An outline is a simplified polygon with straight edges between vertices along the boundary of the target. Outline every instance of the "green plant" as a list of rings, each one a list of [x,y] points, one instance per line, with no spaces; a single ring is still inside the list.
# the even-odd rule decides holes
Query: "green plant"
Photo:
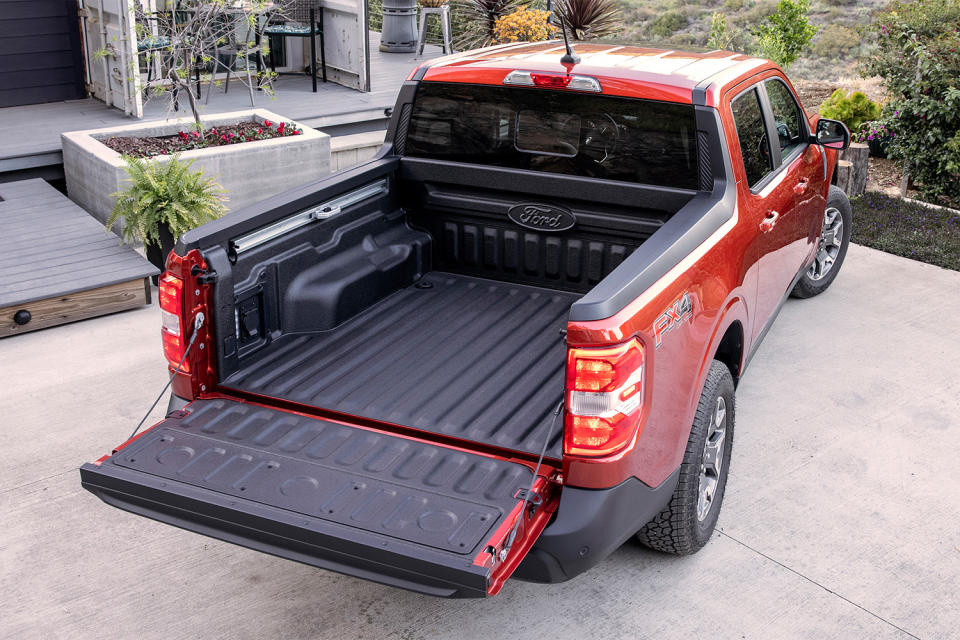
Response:
[[[371,31],[378,32],[382,31],[383,16],[382,12],[383,8],[382,4],[382,0],[368,0],[368,15],[369,17],[368,26]]]
[[[731,43],[730,33],[725,15],[719,11],[715,11],[712,16],[709,36],[707,42],[707,47],[711,49],[727,49]]]
[[[620,32],[623,23],[621,5],[617,0],[558,0],[555,9],[558,16],[562,17],[571,37],[576,40],[583,40],[613,36]]]
[[[759,26],[754,32],[758,40],[759,51],[762,56],[772,60],[785,69],[795,61],[817,33],[818,28],[810,23],[808,15],[810,7],[810,0],[780,0],[775,13],[768,18],[766,23]]]
[[[190,171],[193,160],[184,162],[176,155],[165,161],[148,161],[132,157],[124,157],[130,184],[125,190],[111,194],[116,199],[113,210],[105,225],[108,231],[120,218],[124,220],[122,234],[125,240],[156,245],[160,244],[159,229],[161,225],[166,224],[175,239],[187,231],[222,216],[226,211],[222,203],[226,198],[223,188],[211,178],[204,177],[202,171]]]
[[[493,43],[495,37],[494,30],[497,19],[514,12],[520,5],[519,0],[460,0],[454,7],[460,25],[459,29],[454,29],[455,46],[456,50],[462,50],[488,46]]]
[[[924,198],[936,200],[945,198],[955,204],[960,202],[960,0],[925,0],[921,2],[895,2],[885,12],[878,14],[864,34],[876,39],[876,47],[861,63],[861,73],[867,76],[879,76],[891,100],[885,105],[878,127],[885,127],[891,134],[885,145],[887,154],[909,175]]]
[[[857,91],[847,96],[845,90],[838,89],[820,105],[819,112],[823,117],[842,121],[851,132],[858,132],[865,123],[879,118],[881,114],[881,109],[879,105],[871,100],[864,93]]]
[[[648,34],[653,37],[658,38],[667,38],[686,25],[686,19],[680,12],[674,11],[669,11],[659,15],[653,20],[648,29]]]

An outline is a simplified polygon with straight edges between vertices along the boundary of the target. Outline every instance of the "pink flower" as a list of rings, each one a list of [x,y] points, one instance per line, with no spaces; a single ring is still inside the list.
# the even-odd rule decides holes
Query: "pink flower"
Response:
[[[292,134],[293,135],[300,135],[301,133],[301,131],[299,130],[294,130]]]
[[[201,138],[201,136],[200,132],[196,131],[192,133],[193,134],[195,138]]]
[[[227,140],[227,136],[225,135],[221,135],[221,140],[225,141]]]
[[[257,130],[257,134],[261,134],[262,132],[262,128],[258,128]]]
[[[265,126],[270,127],[272,126],[272,122],[268,120],[265,120],[264,123]]]

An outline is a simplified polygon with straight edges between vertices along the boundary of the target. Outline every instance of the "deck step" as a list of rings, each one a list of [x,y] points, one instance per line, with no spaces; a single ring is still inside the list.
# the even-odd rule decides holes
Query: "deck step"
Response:
[[[114,234],[105,232],[104,227],[79,206],[40,178],[0,184],[0,337],[12,335],[142,306],[151,302],[148,277],[159,271],[131,247],[125,244]]]

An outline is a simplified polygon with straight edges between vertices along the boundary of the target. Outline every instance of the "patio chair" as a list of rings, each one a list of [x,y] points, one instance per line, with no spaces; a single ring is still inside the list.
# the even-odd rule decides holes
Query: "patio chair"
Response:
[[[208,104],[215,84],[215,79],[218,68],[223,68],[226,72],[226,79],[224,85],[224,94],[228,93],[230,80],[238,58],[243,54],[244,58],[244,69],[247,75],[251,106],[255,107],[255,100],[253,90],[253,80],[250,70],[249,55],[256,55],[257,77],[257,89],[260,90],[261,74],[264,64],[259,26],[254,26],[248,25],[244,41],[238,41],[236,37],[236,15],[228,14],[225,18],[228,22],[220,25],[213,35],[214,41],[212,45],[212,69],[204,104]],[[257,43],[252,47],[248,46],[252,35]],[[224,37],[220,36],[221,33],[228,34]],[[259,19],[253,23],[259,25]]]
[[[137,57],[145,56],[147,72],[146,85],[143,90],[146,95],[150,89],[149,85],[156,73],[156,80],[163,80],[163,67],[170,64],[172,56],[171,47],[176,44],[170,31],[176,24],[189,21],[192,11],[176,8],[178,3],[174,2],[166,11],[148,11],[139,3],[135,4],[135,22],[138,26],[138,33],[144,34],[137,38]],[[197,99],[201,94],[201,68],[199,59],[194,61],[193,70],[195,77],[194,83]],[[178,89],[174,88],[171,98],[174,110],[179,111]]]
[[[327,82],[327,72],[325,60],[325,54],[322,7],[320,0],[296,0],[289,5],[282,18],[286,20],[282,23],[270,24],[262,31],[264,35],[284,38],[291,37],[310,38],[311,59],[310,66],[312,82],[312,91],[317,93],[317,38],[319,38],[320,56],[320,62],[323,82]],[[274,49],[271,45],[269,57],[271,72],[276,73]]]

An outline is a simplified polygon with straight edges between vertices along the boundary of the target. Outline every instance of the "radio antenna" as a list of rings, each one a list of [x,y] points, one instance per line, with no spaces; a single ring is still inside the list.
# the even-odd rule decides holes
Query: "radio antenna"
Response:
[[[564,20],[562,16],[558,16],[560,20],[561,29],[563,36],[566,52],[561,58],[561,64],[566,65],[575,65],[581,61],[580,57],[575,52],[569,42],[567,34]]]

